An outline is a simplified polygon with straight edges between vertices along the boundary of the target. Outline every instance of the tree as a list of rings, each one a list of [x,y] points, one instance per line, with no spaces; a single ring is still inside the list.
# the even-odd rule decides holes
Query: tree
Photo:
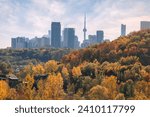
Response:
[[[128,80],[124,83],[119,84],[121,85],[120,88],[120,93],[123,93],[126,99],[129,98],[133,97],[134,95],[134,82],[132,80]]]
[[[145,81],[150,82],[150,73],[149,73],[146,71],[142,69],[140,72],[140,74]]]
[[[139,62],[139,58],[136,56],[129,56],[125,57],[123,57],[118,61],[123,65],[125,65],[136,64],[134,63]]]
[[[6,99],[9,93],[9,87],[6,81],[1,80],[0,83],[0,100]]]
[[[115,97],[115,100],[125,100],[124,94],[120,93]]]
[[[88,99],[95,100],[104,100],[108,99],[108,93],[109,93],[107,88],[103,87],[104,86],[96,85],[98,86],[94,86],[94,87],[90,89],[88,97],[90,98]]]
[[[15,100],[19,99],[18,98],[18,94],[15,88],[11,88],[9,91],[8,99]]]
[[[33,69],[34,74],[44,74],[45,72],[45,71],[42,65],[38,64],[38,65],[33,67],[32,69]]]
[[[22,84],[21,90],[22,96],[21,94],[20,98],[31,100],[34,99],[34,94],[33,96],[34,90],[32,89],[34,81],[33,77],[31,77],[28,73],[24,80]]]
[[[12,73],[13,69],[12,71],[11,65],[5,62],[0,62],[0,72],[1,74],[5,74]]]
[[[134,91],[135,93],[135,99],[146,99],[150,98],[150,90],[149,92],[150,88],[150,83],[142,80],[143,81],[138,81],[135,85]]]
[[[63,99],[64,94],[63,87],[63,79],[60,73],[59,73],[56,75],[52,74],[48,76],[50,77],[46,78],[48,79],[44,81],[40,81],[38,84],[38,89],[39,87],[38,94],[40,99]]]
[[[80,67],[73,67],[72,72],[73,77],[78,77],[82,75]]]
[[[108,89],[108,93],[109,99],[115,99],[115,98],[117,94],[117,87],[116,80],[117,80],[115,76],[112,76],[104,78],[101,84],[102,86],[107,88]]]
[[[51,60],[47,62],[46,61],[45,68],[46,73],[52,73],[57,71],[58,67],[57,62],[55,60]]]
[[[67,78],[68,80],[69,74],[68,69],[65,67],[63,67],[62,70],[62,74],[66,80]]]

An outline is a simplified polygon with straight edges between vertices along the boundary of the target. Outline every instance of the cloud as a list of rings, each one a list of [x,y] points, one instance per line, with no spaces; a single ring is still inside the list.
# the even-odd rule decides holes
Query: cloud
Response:
[[[112,39],[117,38],[120,34],[120,24],[122,23],[127,24],[127,31],[128,33],[135,30],[139,30],[139,24],[141,20],[150,20],[150,16],[149,12],[150,12],[149,6],[150,2],[149,0],[115,0],[117,1],[111,0],[55,0],[24,0],[26,1],[20,0],[1,0],[0,3],[0,41],[0,48],[3,48],[9,46],[11,41],[11,37],[21,36],[25,36],[31,38],[35,36],[41,36],[48,33],[46,32],[50,29],[51,21],[60,21],[62,25],[62,31],[64,27],[73,27],[76,29],[76,33],[81,41],[83,40],[83,18],[85,11],[87,14],[87,34],[96,34],[96,30],[104,30],[105,34],[105,38]]]

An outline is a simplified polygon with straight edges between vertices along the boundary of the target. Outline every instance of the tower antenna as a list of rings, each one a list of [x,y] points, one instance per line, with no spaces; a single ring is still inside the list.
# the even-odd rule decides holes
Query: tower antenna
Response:
[[[84,26],[83,30],[84,36],[84,40],[86,40],[86,31],[87,33],[86,24],[86,12],[84,15]]]

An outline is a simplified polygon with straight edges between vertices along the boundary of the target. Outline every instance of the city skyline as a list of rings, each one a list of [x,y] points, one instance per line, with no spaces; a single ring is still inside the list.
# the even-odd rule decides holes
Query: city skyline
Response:
[[[104,1],[102,0],[92,0],[94,1],[87,0],[83,0],[79,2],[78,0],[70,0],[72,1],[66,0],[41,0],[43,1],[31,0],[22,1],[16,0],[2,0],[0,3],[0,26],[1,24],[0,33],[0,48],[10,47],[11,43],[11,38],[13,37],[22,36],[32,38],[36,36],[40,37],[47,33],[48,30],[50,30],[51,22],[56,21],[62,22],[62,29],[66,27],[72,27],[76,29],[76,34],[79,38],[79,41],[82,42],[83,40],[84,13],[86,12],[87,18],[87,35],[94,34],[96,30],[103,30],[105,33],[105,39],[114,39],[120,36],[120,24],[127,24],[127,34],[132,31],[140,30],[140,21],[146,20],[150,21],[150,16],[149,12],[150,12],[149,6],[150,0],[131,0],[133,1],[127,0],[115,0],[117,1],[109,0]]]

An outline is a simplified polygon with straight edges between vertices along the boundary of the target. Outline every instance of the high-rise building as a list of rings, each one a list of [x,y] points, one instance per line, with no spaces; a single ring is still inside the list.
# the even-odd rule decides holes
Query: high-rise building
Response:
[[[150,29],[150,21],[141,21],[140,28],[142,30],[146,29]]]
[[[68,28],[64,28],[63,33],[63,46],[64,48],[68,48]]]
[[[27,48],[28,46],[29,39],[24,37],[18,37],[16,38],[12,38],[11,41],[11,47],[15,49]]]
[[[126,25],[122,24],[121,25],[121,36],[125,36],[126,34]]]
[[[75,29],[73,28],[65,28],[63,32],[63,47],[68,48],[74,48],[75,44]]]
[[[97,36],[95,35],[89,35],[88,38],[90,42],[90,44],[96,44],[97,42]]]
[[[49,43],[51,46],[51,31],[49,29],[48,32]]]
[[[61,46],[61,26],[60,22],[52,22],[51,27],[51,46],[55,48],[60,48]]]
[[[78,36],[75,36],[74,48],[77,49],[81,48],[80,47],[80,41],[78,40]]]
[[[99,43],[103,42],[104,38],[104,32],[102,30],[98,30],[96,33],[97,39],[97,43]]]

